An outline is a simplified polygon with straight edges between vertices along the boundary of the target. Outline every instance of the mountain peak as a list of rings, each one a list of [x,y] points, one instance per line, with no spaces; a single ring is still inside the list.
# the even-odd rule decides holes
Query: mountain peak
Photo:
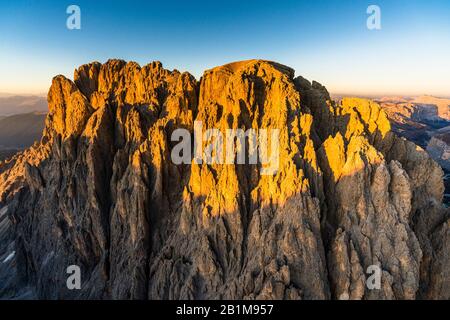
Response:
[[[445,286],[445,271],[450,269],[448,242],[448,213],[441,206],[443,193],[442,170],[422,149],[392,133],[384,111],[373,101],[349,98],[339,103],[332,101],[325,87],[300,77],[294,78],[294,69],[262,59],[230,63],[206,71],[199,82],[191,74],[165,70],[160,62],[153,62],[143,67],[134,62],[111,60],[103,64],[95,62],[76,68],[73,82],[62,76],[55,77],[48,95],[49,111],[42,141],[0,165],[0,204],[11,219],[0,235],[0,251],[14,246],[15,254],[8,264],[8,272],[15,271],[14,281],[0,282],[0,291],[16,296],[24,284],[39,298],[196,299],[320,299],[347,297],[354,299],[385,299],[448,298],[450,293]],[[209,133],[224,137],[227,130],[244,134],[243,139],[222,140],[236,151],[243,150],[241,161],[224,162],[219,149],[211,148]],[[81,290],[71,291],[64,287],[67,265],[80,265],[87,276]],[[372,291],[365,285],[366,271],[371,265],[382,269],[382,287]],[[187,135],[183,150],[183,162],[174,161],[180,143],[179,132]],[[267,148],[250,143],[251,133],[258,134],[258,141],[267,133]],[[199,157],[189,150],[199,137],[202,152]],[[257,162],[249,160],[257,150]]]
[[[205,73],[223,71],[227,71],[231,73],[235,73],[240,70],[246,68],[248,69],[261,66],[270,66],[287,75],[291,78],[293,78],[295,73],[293,69],[289,67],[276,62],[266,60],[256,59],[251,59],[249,60],[237,61],[207,70]]]

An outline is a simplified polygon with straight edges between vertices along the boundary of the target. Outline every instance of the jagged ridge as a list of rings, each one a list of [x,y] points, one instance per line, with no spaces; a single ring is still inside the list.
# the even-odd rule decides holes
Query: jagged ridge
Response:
[[[0,296],[11,297],[27,294],[41,298],[188,299],[325,299],[332,298],[377,299],[449,298],[449,213],[442,208],[442,170],[419,147],[394,135],[384,112],[374,102],[349,98],[336,105],[322,85],[295,76],[292,69],[273,62],[252,60],[229,64],[206,71],[199,83],[191,74],[165,70],[158,61],[142,67],[133,62],[111,60],[104,64],[92,63],[76,69],[73,82],[62,76],[55,77],[48,94],[49,111],[42,141],[0,167],[0,202],[3,207],[0,255],[8,255],[14,248],[15,258],[0,266],[0,275],[14,279],[0,283]],[[258,165],[174,165],[170,158],[172,130],[182,127],[192,131],[194,120],[202,120],[204,128],[280,129],[280,167],[274,176],[260,175]],[[82,268],[83,282],[82,291],[71,291],[66,288],[66,267],[74,263]],[[369,290],[365,285],[367,266],[380,265],[383,271],[381,290]]]

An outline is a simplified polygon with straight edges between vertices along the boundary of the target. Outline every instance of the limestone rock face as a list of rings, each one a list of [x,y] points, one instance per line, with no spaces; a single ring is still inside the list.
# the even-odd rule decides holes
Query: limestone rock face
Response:
[[[325,87],[300,77],[295,78],[291,68],[273,62],[254,60],[232,63],[206,71],[199,83],[191,74],[165,70],[158,61],[142,67],[133,62],[111,60],[103,64],[95,62],[78,68],[72,81],[62,76],[55,77],[48,94],[49,110],[42,141],[0,166],[0,280],[0,298],[31,297],[53,299],[385,299],[448,299],[450,295],[449,215],[442,206],[443,186],[441,169],[423,150],[393,134],[385,114],[375,102],[348,97],[339,104],[331,100]],[[278,131],[275,145],[268,143],[278,156],[275,169],[267,175],[267,165],[248,161],[241,164],[198,161],[195,154],[190,154],[186,163],[176,164],[171,156],[176,144],[171,138],[174,131],[182,128],[193,134],[199,122],[202,126],[201,136],[208,128],[224,132],[229,128],[249,132]],[[82,283],[81,290],[69,290],[66,285],[67,266],[80,266]],[[237,149],[244,148],[246,161],[250,159],[252,146],[248,138],[242,143],[234,139],[225,141]],[[374,265],[381,271],[380,287],[371,288],[368,284]],[[207,151],[211,141],[203,138],[202,149]],[[216,151],[211,155],[218,159],[224,155]]]
[[[450,141],[448,132],[447,134],[437,135],[431,138],[428,144],[426,149],[430,156],[434,159],[446,170],[450,170],[450,147],[448,143]]]

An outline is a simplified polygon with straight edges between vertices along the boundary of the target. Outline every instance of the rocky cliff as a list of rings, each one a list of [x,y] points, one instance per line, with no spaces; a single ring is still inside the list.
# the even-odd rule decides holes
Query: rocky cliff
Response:
[[[438,134],[432,137],[429,142],[426,149],[432,158],[436,160],[444,169],[450,171],[450,133],[443,134]]]
[[[443,189],[442,170],[422,149],[392,133],[386,115],[376,103],[348,97],[338,104],[332,101],[326,89],[318,83],[294,76],[294,70],[277,63],[255,60],[233,63],[206,71],[199,82],[191,74],[165,70],[158,61],[142,67],[132,62],[110,60],[104,64],[93,63],[77,68],[73,81],[61,76],[54,77],[48,96],[49,110],[41,142],[0,165],[0,294],[2,298],[27,297],[58,299],[357,299],[450,299],[449,213],[442,206]],[[279,168],[273,175],[261,175],[260,164],[173,164],[171,134],[177,127],[193,131],[195,120],[203,122],[203,129],[279,129]],[[82,290],[68,290],[66,267],[78,264],[82,272]],[[367,269],[374,264],[381,269],[381,287],[369,290]]]

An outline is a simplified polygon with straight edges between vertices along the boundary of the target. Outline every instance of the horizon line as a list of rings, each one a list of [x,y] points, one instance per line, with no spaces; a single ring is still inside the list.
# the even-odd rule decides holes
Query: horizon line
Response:
[[[433,94],[425,93],[417,94],[391,93],[375,93],[339,92],[340,91],[333,92],[327,89],[331,97],[356,97],[372,99],[377,98],[383,98],[388,97],[410,98],[417,97],[428,96],[441,99],[450,99],[450,95],[442,94]],[[25,92],[0,92],[0,98],[17,97],[41,97],[46,98],[48,92]]]

